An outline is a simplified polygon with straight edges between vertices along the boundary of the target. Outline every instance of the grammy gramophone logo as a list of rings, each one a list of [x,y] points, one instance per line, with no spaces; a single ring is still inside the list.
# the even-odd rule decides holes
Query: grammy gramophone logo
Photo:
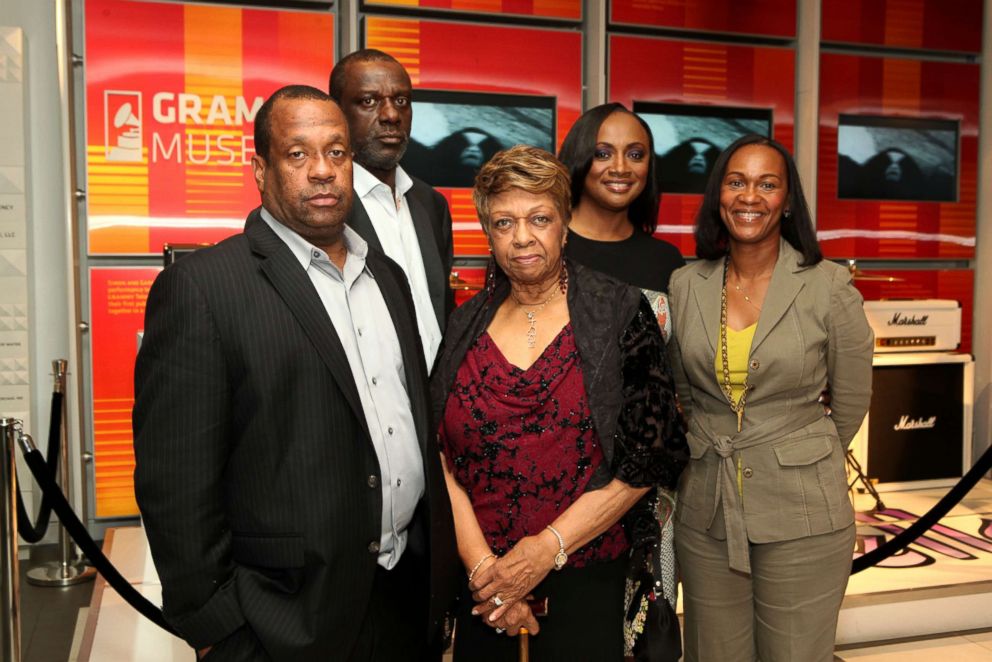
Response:
[[[115,91],[107,90],[104,92],[105,152],[107,161],[124,162],[142,162],[143,131],[142,122],[142,93],[135,91]]]

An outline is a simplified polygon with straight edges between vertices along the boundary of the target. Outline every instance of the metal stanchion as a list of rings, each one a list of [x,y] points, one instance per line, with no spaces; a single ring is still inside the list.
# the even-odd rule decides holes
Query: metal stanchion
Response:
[[[18,561],[16,500],[17,494],[15,445],[18,434],[19,421],[9,418],[0,418],[1,449],[0,466],[0,558],[0,651],[1,662],[21,662],[20,632],[19,570]]]
[[[59,559],[33,568],[27,572],[27,581],[33,585],[44,586],[70,586],[95,579],[96,571],[92,568],[88,567],[77,558],[74,545],[61,522],[59,528]],[[59,484],[63,493],[69,499],[72,493],[69,469],[67,399],[63,396],[60,435],[60,477]],[[66,390],[67,362],[64,358],[52,361],[55,380],[54,390],[64,395]]]

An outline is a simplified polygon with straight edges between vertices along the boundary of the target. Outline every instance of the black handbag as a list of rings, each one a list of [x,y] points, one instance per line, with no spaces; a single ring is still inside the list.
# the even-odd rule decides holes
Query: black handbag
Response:
[[[656,533],[647,537],[632,551],[626,584],[624,626],[625,656],[637,662],[678,662],[682,655],[680,623],[673,607],[675,601],[674,577],[669,578],[669,590],[673,595],[666,596],[663,568],[663,555],[673,555],[673,547],[671,543],[671,519],[674,508],[674,501],[665,495],[657,501],[665,507],[653,509],[658,517],[653,517]],[[662,530],[668,524],[668,535],[663,538]],[[669,563],[674,564],[674,558],[668,558]],[[669,571],[674,575],[674,565]]]

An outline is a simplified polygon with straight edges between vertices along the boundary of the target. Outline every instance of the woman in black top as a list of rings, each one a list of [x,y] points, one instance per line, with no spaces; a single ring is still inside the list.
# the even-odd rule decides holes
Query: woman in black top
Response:
[[[566,255],[572,259],[641,289],[654,309],[666,341],[671,327],[667,302],[668,283],[671,273],[685,263],[676,246],[652,236],[656,228],[660,197],[657,185],[653,138],[646,123],[618,102],[596,106],[583,114],[567,134],[558,157],[570,171],[573,205]]]

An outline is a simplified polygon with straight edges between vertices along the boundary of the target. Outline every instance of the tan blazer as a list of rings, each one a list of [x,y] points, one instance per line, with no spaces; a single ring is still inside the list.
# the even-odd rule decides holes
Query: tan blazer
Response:
[[[863,311],[863,300],[846,269],[827,260],[811,267],[798,266],[802,255],[783,240],[752,343],[749,359],[747,401],[741,434],[713,367],[720,347],[720,307],[724,260],[698,261],[673,273],[669,294],[675,335],[669,346],[677,388],[690,428],[688,438],[692,458],[680,481],[678,521],[691,528],[731,542],[731,566],[747,572],[746,541],[757,543],[787,540],[839,530],[853,523],[853,511],[847,495],[844,453],[868,410],[871,391],[873,336]],[[832,417],[827,417],[817,398],[830,383]]]

